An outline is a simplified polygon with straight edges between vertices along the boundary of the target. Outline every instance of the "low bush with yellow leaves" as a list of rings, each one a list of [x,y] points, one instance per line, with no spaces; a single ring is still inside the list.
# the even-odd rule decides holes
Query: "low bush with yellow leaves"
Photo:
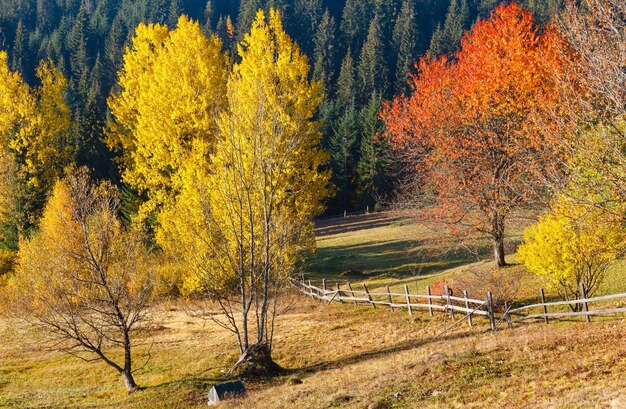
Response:
[[[565,300],[580,298],[580,284],[584,287],[587,296],[593,295],[601,284],[609,267],[624,250],[624,231],[620,222],[598,208],[560,200],[555,204],[550,212],[544,215],[536,225],[530,227],[525,231],[524,240],[518,251],[518,260],[525,264],[531,272],[547,278],[551,287],[557,290]]]

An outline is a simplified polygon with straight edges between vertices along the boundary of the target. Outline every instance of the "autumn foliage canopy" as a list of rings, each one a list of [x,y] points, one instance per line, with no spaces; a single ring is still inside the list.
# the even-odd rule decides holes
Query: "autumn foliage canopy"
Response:
[[[428,216],[446,224],[449,232],[466,237],[479,234],[493,239],[496,265],[504,265],[504,246],[505,222],[510,213],[540,196],[543,175],[552,171],[559,153],[559,145],[546,133],[536,114],[540,109],[557,103],[551,83],[551,67],[558,65],[558,53],[553,52],[556,36],[548,30],[540,34],[530,13],[516,4],[497,7],[488,20],[479,22],[463,37],[461,50],[453,59],[443,56],[438,59],[422,58],[417,65],[418,72],[409,80],[413,90],[408,96],[399,95],[382,113],[394,149],[409,166],[420,195],[428,199]]]

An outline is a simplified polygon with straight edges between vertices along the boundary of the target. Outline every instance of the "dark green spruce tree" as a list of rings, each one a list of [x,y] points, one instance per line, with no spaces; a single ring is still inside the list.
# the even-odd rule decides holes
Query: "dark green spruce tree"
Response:
[[[408,76],[415,59],[416,55],[417,42],[418,34],[416,26],[414,5],[412,0],[404,0],[394,26],[392,41],[393,49],[396,55],[396,59],[394,81],[394,92],[401,92],[405,87]]]
[[[27,70],[24,62],[28,60],[28,47],[25,29],[22,20],[20,19],[17,24],[13,46],[13,56],[11,60],[11,69],[14,71],[18,71],[23,73]]]
[[[215,0],[208,0],[204,12],[204,23],[202,24],[203,30],[206,34],[212,33],[214,27],[214,23],[215,7],[213,1]]]
[[[87,6],[85,1],[81,1],[80,7],[68,36],[68,45],[70,53],[70,61],[72,73],[79,73],[79,75],[88,67],[89,57],[87,47],[89,25],[87,13]]]
[[[384,53],[385,43],[384,45],[381,29],[377,17],[374,17],[369,27],[367,39],[361,50],[357,72],[359,91],[359,101],[364,104],[373,93],[384,94],[387,90],[387,67],[384,57]]]
[[[432,35],[428,52],[433,59],[443,54],[444,50],[444,38],[442,29],[440,24],[438,24],[435,30]]]
[[[470,14],[467,0],[451,0],[448,9],[443,27],[440,34],[441,38],[437,39],[438,43],[433,49],[431,41],[431,54],[435,56],[443,54],[454,55],[460,48],[460,43],[465,29],[469,28],[470,20]]]
[[[75,155],[75,163],[79,166],[86,166],[92,170],[92,176],[100,180],[106,179],[111,180],[117,179],[108,149],[103,142],[105,122],[104,124],[103,116],[99,111],[98,105],[94,99],[90,99],[87,104],[78,120],[77,129],[77,149]]]
[[[332,81],[334,77],[334,69],[335,21],[327,9],[324,14],[320,23],[314,39],[314,46],[315,44],[313,63],[313,79],[322,80],[327,90],[332,86]]]
[[[180,17],[181,12],[181,8],[179,2],[179,0],[171,0],[166,23],[170,29],[174,29],[176,27],[178,20],[179,15]]]
[[[354,147],[357,141],[359,132],[357,111],[354,103],[350,103],[343,114],[338,120],[331,136],[329,146],[331,157],[331,165],[333,172],[333,182],[337,189],[336,199],[338,203],[338,210],[343,211],[350,210],[351,201],[353,172],[355,164]]]
[[[248,32],[258,10],[263,7],[261,0],[241,0],[236,22],[237,32],[237,41],[241,41],[243,39],[243,35]]]
[[[344,49],[351,48],[354,50],[359,50],[365,40],[370,22],[373,16],[373,8],[369,0],[346,0],[340,23],[341,39]]]
[[[359,150],[360,155],[356,170],[356,203],[357,207],[373,206],[386,195],[389,189],[387,175],[391,164],[390,149],[384,138],[379,137],[384,128],[379,116],[382,101],[378,94],[373,93],[367,104],[363,108],[359,114],[359,121],[361,125],[361,134]]]
[[[308,55],[312,55],[315,47],[315,38],[320,29],[320,26],[323,16],[322,0],[295,0],[293,3],[293,13],[286,23],[286,27],[293,26],[292,31],[296,40],[304,52]]]
[[[341,64],[340,72],[337,84],[337,88],[336,97],[338,101],[342,106],[347,107],[356,96],[356,83],[354,62],[352,57],[352,53],[349,47]]]

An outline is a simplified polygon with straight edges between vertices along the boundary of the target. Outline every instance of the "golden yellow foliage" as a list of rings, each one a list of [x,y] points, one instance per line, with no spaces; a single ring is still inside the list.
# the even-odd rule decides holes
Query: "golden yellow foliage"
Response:
[[[62,176],[64,167],[71,162],[74,148],[71,138],[71,112],[63,97],[67,82],[61,72],[49,62],[42,62],[37,69],[37,75],[42,85],[32,90],[22,79],[18,73],[11,72],[8,67],[6,53],[0,51],[0,155],[12,164],[3,163],[3,173],[13,175],[14,182],[20,186],[18,190],[13,185],[13,201],[20,200],[24,214],[19,216],[21,224],[33,224],[36,220],[38,212],[46,195],[56,180]],[[10,188],[4,185],[3,191]]]
[[[9,144],[13,137],[13,133],[27,122],[28,118],[33,113],[33,101],[28,87],[23,81],[19,74],[9,70],[7,53],[0,50],[0,108],[0,141],[3,148],[7,149]]]
[[[278,12],[271,10],[268,19],[260,10],[249,32],[239,46],[241,62],[235,65],[228,82],[226,111],[219,116],[217,141],[212,149],[207,143],[198,146],[181,171],[183,186],[177,200],[160,215],[157,240],[163,248],[184,260],[190,269],[184,280],[183,293],[190,294],[200,293],[224,300],[242,297],[244,328],[247,324],[247,309],[253,299],[263,329],[269,301],[293,273],[304,252],[312,249],[314,245],[312,218],[323,210],[323,201],[327,196],[329,174],[320,169],[327,161],[327,155],[319,147],[321,136],[313,117],[322,98],[322,83],[308,81],[309,66],[307,58],[284,31]],[[239,342],[244,350],[248,342],[246,333]],[[261,329],[258,342],[265,340],[265,334]]]
[[[124,64],[119,76],[120,91],[109,98],[108,102],[114,118],[107,139],[108,146],[122,153],[123,175],[124,181],[148,196],[148,202],[140,209],[143,216],[165,203],[180,189],[181,180],[178,169],[186,162],[195,143],[211,146],[215,140],[217,115],[224,109],[227,72],[227,57],[221,53],[221,44],[217,37],[207,38],[202,32],[198,23],[182,15],[175,30],[169,30],[167,26],[156,24],[138,26],[131,44],[124,54]]]
[[[41,82],[41,86],[35,90],[31,90],[23,81],[19,75],[8,70],[6,53],[0,53],[0,101],[2,109],[0,109],[0,134],[3,148],[13,151],[20,164],[20,171],[25,173],[28,184],[36,187],[45,186],[52,187],[54,181],[62,175],[63,169],[71,160],[73,149],[70,138],[71,114],[63,96],[67,83],[61,72],[49,62],[42,62],[37,69],[37,75]]]
[[[29,176],[29,182],[35,186],[44,186],[51,188],[56,180],[62,176],[64,167],[71,163],[74,147],[70,138],[71,120],[71,112],[64,99],[64,93],[67,86],[67,81],[61,72],[51,62],[42,61],[37,70],[37,75],[41,82],[41,86],[37,89],[36,94],[37,107],[36,114],[31,117],[31,124],[33,128],[30,135],[25,135],[13,141],[10,147],[24,157],[25,169]]]
[[[30,281],[34,304],[42,303],[42,307],[60,292],[69,294],[78,306],[85,308],[88,301],[108,299],[109,286],[131,298],[139,291],[143,291],[153,284],[146,278],[150,268],[131,269],[131,260],[127,260],[128,252],[134,252],[132,263],[147,262],[143,247],[134,232],[125,230],[117,218],[118,200],[115,188],[106,182],[96,185],[89,184],[87,170],[83,168],[67,179],[57,182],[45,208],[39,227],[39,232],[30,239],[24,239],[20,244],[17,273],[18,280]]]
[[[263,240],[281,240],[283,235],[298,236],[297,240],[283,243],[281,251],[288,260],[280,273],[289,273],[295,261],[295,254],[313,245],[311,217],[321,212],[323,200],[327,195],[328,174],[320,171],[328,156],[317,147],[321,137],[313,117],[322,97],[320,82],[308,82],[308,60],[283,30],[279,14],[273,10],[267,22],[263,12],[259,12],[250,32],[239,47],[242,63],[236,64],[228,83],[228,109],[219,119],[219,138],[209,161],[198,151],[185,168],[184,187],[175,205],[159,219],[163,229],[157,236],[161,245],[173,252],[183,253],[202,274],[211,286],[220,291],[230,282],[237,265],[224,269],[229,259],[241,257],[244,264],[259,262],[249,259]],[[186,290],[197,290],[203,286],[197,275],[191,275],[187,280]],[[249,249],[245,255],[238,256],[241,245]],[[226,255],[216,250],[228,247]]]
[[[178,260],[170,258],[168,254],[159,253],[153,255],[156,266],[155,271],[153,297],[156,299],[165,299],[178,298],[180,295],[180,290],[182,287],[182,279],[185,275],[186,269],[185,265],[179,262]]]
[[[626,118],[620,120],[615,118],[610,126],[598,124],[587,129],[583,129],[572,138],[572,147],[568,159],[568,183],[565,194],[579,201],[598,206],[619,217],[626,211],[626,202],[624,194],[624,189],[626,177],[626,159],[624,155],[626,151],[626,141],[624,137],[626,133]]]
[[[21,239],[15,276],[9,279],[7,295],[10,299],[12,312],[28,319],[47,330],[56,348],[76,354],[82,351],[103,360],[121,373],[130,391],[136,386],[132,377],[131,350],[131,335],[140,329],[140,323],[146,319],[144,312],[152,292],[154,268],[140,232],[124,229],[118,218],[119,204],[117,192],[113,186],[105,182],[96,185],[90,181],[88,169],[83,168],[76,171],[72,170],[67,178],[57,182],[44,210],[39,231],[29,239]],[[124,347],[124,362],[118,364],[108,350]]]
[[[13,155],[6,150],[0,149],[0,249],[5,248],[14,248],[17,243],[17,227],[16,223],[18,207],[15,198],[17,194],[17,166]],[[11,263],[0,261],[0,274],[4,273],[8,271]],[[7,260],[10,258],[8,253],[0,257],[0,259]]]
[[[527,266],[529,270],[539,275],[545,276],[553,287],[559,290],[566,299],[576,298],[579,294],[579,283],[583,283],[587,295],[593,294],[601,283],[609,266],[618,256],[623,249],[624,233],[621,225],[597,208],[569,202],[563,198],[553,205],[552,211],[542,216],[537,224],[526,229],[523,242],[518,251],[518,259]]]

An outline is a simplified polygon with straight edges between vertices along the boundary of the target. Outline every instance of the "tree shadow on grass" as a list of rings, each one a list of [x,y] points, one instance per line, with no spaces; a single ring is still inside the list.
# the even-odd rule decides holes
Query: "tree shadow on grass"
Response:
[[[382,243],[373,241],[354,245],[344,245],[319,248],[316,255],[307,261],[307,271],[312,275],[332,279],[341,278],[343,273],[350,271],[363,272],[363,279],[383,275],[390,278],[405,278],[431,275],[450,269],[477,262],[489,253],[489,247],[480,248],[475,252],[460,250],[444,253],[433,251],[431,244],[426,241],[401,240]]]
[[[275,385],[281,384],[285,378],[291,376],[301,376],[333,369],[341,368],[375,359],[441,342],[463,339],[476,335],[476,332],[460,332],[443,336],[416,340],[406,340],[389,347],[375,349],[352,354],[338,359],[325,361],[310,365],[294,368],[285,368],[276,376],[272,378],[262,378],[247,380],[258,386],[262,384]],[[204,392],[208,392],[211,387],[217,383],[225,382],[234,379],[219,377],[204,377],[200,373],[196,375],[190,375],[177,379],[164,382],[149,388],[158,392],[169,394],[168,390],[175,389],[187,389],[189,394],[189,400],[201,404],[204,400]]]
[[[190,374],[181,378],[171,380],[160,383],[149,388],[152,389],[159,389],[182,388],[188,387],[191,389],[198,389],[207,390],[216,383],[223,382],[226,380],[224,378],[214,377],[203,377],[201,373],[197,375],[192,375]]]
[[[323,371],[331,369],[342,368],[346,366],[355,364],[387,356],[396,353],[423,347],[430,344],[435,344],[444,341],[449,341],[463,339],[476,335],[476,332],[463,332],[445,336],[435,337],[430,337],[426,339],[414,340],[406,340],[389,347],[356,353],[339,359],[326,361],[298,368],[290,368],[285,370],[292,375],[300,375]]]
[[[395,223],[407,220],[406,217],[392,215],[381,213],[372,213],[372,214],[357,216],[352,216],[344,218],[339,218],[327,220],[320,220],[316,222],[316,237],[321,238],[334,235],[388,226]]]

